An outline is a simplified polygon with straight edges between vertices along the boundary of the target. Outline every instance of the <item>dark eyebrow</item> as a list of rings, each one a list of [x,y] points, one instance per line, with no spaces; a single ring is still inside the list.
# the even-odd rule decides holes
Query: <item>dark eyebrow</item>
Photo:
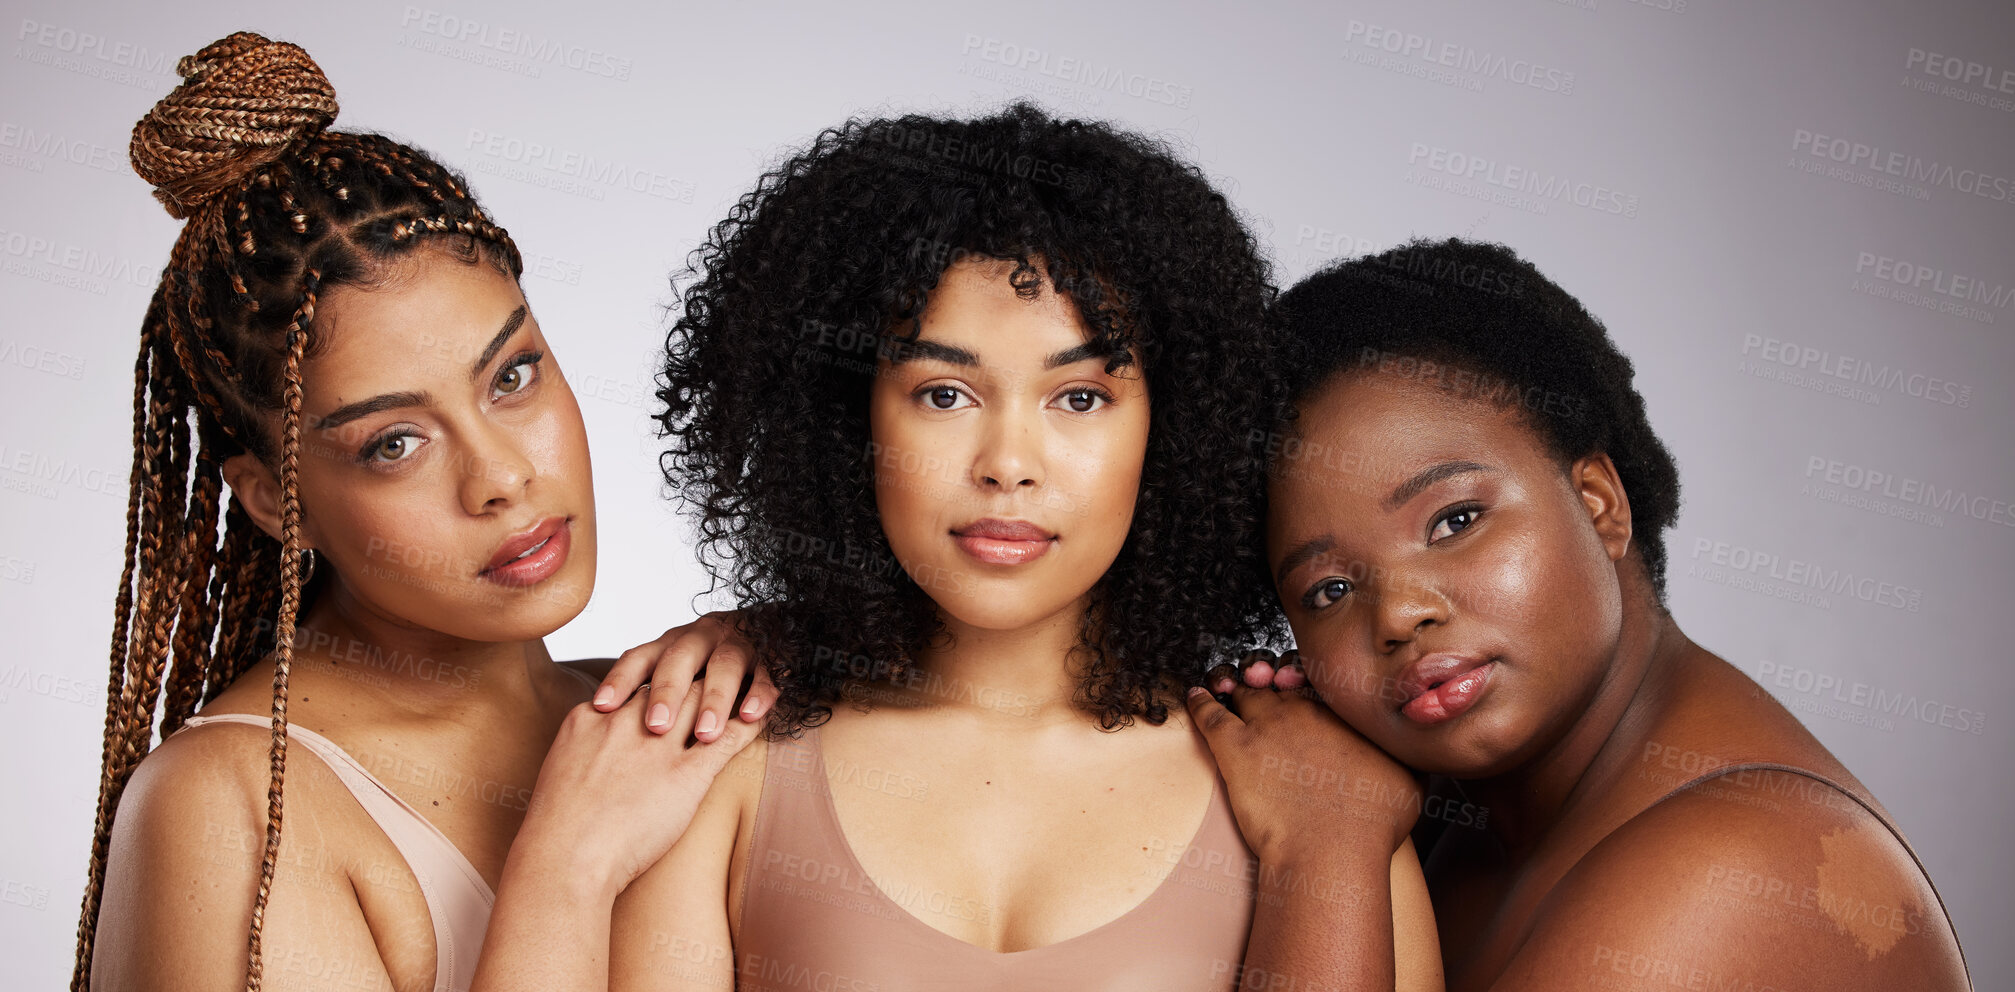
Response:
[[[1284,556],[1276,571],[1275,579],[1277,584],[1283,583],[1286,576],[1300,566],[1333,549],[1335,542],[1332,537],[1325,536],[1314,538],[1299,545]]]
[[[471,373],[471,380],[478,378],[496,354],[513,334],[522,326],[528,315],[527,307],[521,304],[505,319],[498,334],[492,339],[472,366]]]
[[[933,341],[919,339],[894,342],[890,349],[890,364],[898,364],[915,359],[934,359],[966,367],[975,367],[981,364],[977,355],[965,349]],[[1107,350],[1090,341],[1045,357],[1044,366],[1046,370],[1106,356]]]
[[[310,417],[309,429],[330,430],[370,414],[390,409],[426,405],[432,402],[431,395],[424,391],[404,391],[381,395],[346,405],[317,420]],[[471,380],[477,378],[512,335],[521,328],[528,316],[528,309],[521,304],[506,317],[498,334],[490,341],[472,367]]]
[[[890,343],[887,354],[892,365],[899,365],[914,359],[932,359],[967,367],[977,367],[980,363],[978,357],[970,351],[934,341],[918,340],[897,340]]]
[[[319,419],[309,417],[309,429],[330,430],[360,418],[383,410],[414,406],[423,406],[432,403],[431,395],[423,391],[417,392],[408,391],[384,394],[346,405]]]
[[[1490,467],[1468,461],[1449,461],[1430,466],[1398,485],[1383,501],[1383,508],[1388,512],[1399,508],[1415,496],[1437,482],[1452,476],[1477,471],[1492,471]]]
[[[1105,358],[1111,349],[1101,348],[1093,342],[1086,342],[1075,347],[1054,353],[1045,359],[1044,366],[1046,370],[1095,358]]]

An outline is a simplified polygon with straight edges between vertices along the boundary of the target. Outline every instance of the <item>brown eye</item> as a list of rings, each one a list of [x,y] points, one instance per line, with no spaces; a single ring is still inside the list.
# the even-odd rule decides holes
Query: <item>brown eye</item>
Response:
[[[497,391],[504,394],[514,393],[524,388],[530,382],[530,371],[521,371],[536,368],[537,360],[529,358],[501,371],[496,380]]]
[[[967,397],[964,391],[956,387],[946,385],[927,388],[918,394],[931,410],[948,411],[960,408],[960,400]]]
[[[1303,607],[1312,610],[1318,610],[1328,607],[1345,596],[1351,589],[1350,583],[1347,579],[1331,577],[1323,580],[1309,590],[1303,597]]]
[[[1081,388],[1068,391],[1062,398],[1067,409],[1075,413],[1091,413],[1112,399],[1098,390]]]
[[[382,439],[370,449],[370,460],[382,463],[391,463],[404,459],[413,448],[410,436],[403,434],[395,434]]]
[[[1459,507],[1438,518],[1429,535],[1430,544],[1438,538],[1450,537],[1472,525],[1481,511],[1475,507]]]

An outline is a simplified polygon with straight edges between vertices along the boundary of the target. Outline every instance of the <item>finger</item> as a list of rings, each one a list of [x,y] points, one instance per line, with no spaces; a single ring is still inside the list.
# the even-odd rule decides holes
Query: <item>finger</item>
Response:
[[[766,666],[758,662],[755,667],[750,688],[739,710],[739,715],[743,721],[754,723],[766,715],[779,697],[780,693],[771,678]]]
[[[1305,671],[1297,664],[1284,664],[1274,672],[1274,687],[1290,690],[1303,688],[1309,684]]]
[[[1216,701],[1210,693],[1201,687],[1194,687],[1186,693],[1185,702],[1193,722],[1215,754],[1221,749],[1235,746],[1230,736],[1245,726],[1238,716]]]
[[[655,734],[669,733],[695,675],[713,651],[719,636],[711,623],[696,623],[680,629],[679,635],[668,644],[658,659],[655,669],[649,673],[651,704],[645,719],[646,729]]]
[[[1258,721],[1265,721],[1276,711],[1281,701],[1280,694],[1271,687],[1259,688],[1240,683],[1232,692],[1233,704],[1240,719],[1249,724]]]
[[[703,691],[702,685],[696,682],[689,683],[684,696],[679,702],[679,708],[675,718],[665,732],[665,736],[683,743],[689,743],[700,708]]]
[[[677,627],[656,639],[623,651],[602,681],[593,698],[594,708],[604,712],[613,710],[626,701],[645,680],[655,665],[655,660],[675,635]]]
[[[1236,667],[1228,663],[1212,667],[1206,675],[1204,684],[1208,691],[1217,695],[1228,694],[1241,678]]]
[[[737,721],[725,727],[715,740],[696,746],[701,752],[707,769],[716,774],[741,751],[764,733],[764,727],[760,724]]]
[[[728,715],[745,682],[750,665],[750,653],[733,640],[724,640],[715,647],[705,666],[704,685],[700,713],[695,729],[695,737],[704,742],[714,741],[728,724]]]
[[[1245,686],[1259,689],[1270,688],[1274,685],[1276,670],[1270,659],[1256,658],[1249,661],[1242,669],[1242,681]]]

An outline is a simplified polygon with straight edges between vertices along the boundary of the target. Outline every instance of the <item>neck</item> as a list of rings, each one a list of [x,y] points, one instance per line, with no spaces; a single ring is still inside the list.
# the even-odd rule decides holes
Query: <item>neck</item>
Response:
[[[401,707],[424,716],[447,716],[472,709],[516,708],[536,704],[542,695],[552,692],[564,676],[555,667],[542,639],[477,642],[425,628],[386,614],[356,597],[338,580],[322,592],[295,627],[295,665],[320,665],[339,677],[352,678],[387,695]]]
[[[1564,733],[1535,758],[1495,777],[1461,783],[1466,797],[1491,809],[1490,830],[1513,856],[1527,852],[1590,798],[1606,794],[1617,775],[1627,771],[1668,700],[1671,680],[1693,645],[1666,612],[1652,605],[1627,617],[1613,658],[1587,707],[1574,717]]]
[[[907,702],[919,708],[967,712],[976,717],[1034,729],[1062,722],[1083,722],[1085,716],[1072,702],[1081,682],[1080,632],[1088,606],[1082,599],[1062,611],[1025,626],[1004,630],[975,627],[948,616],[942,617],[947,636],[912,655],[923,675],[915,680]]]

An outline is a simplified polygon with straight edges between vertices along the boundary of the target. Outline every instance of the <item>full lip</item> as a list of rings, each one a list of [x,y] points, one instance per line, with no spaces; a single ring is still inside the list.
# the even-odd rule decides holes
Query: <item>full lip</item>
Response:
[[[1481,654],[1444,652],[1426,655],[1412,662],[1401,671],[1395,682],[1399,698],[1394,710],[1401,710],[1432,688],[1492,662],[1493,658]]]
[[[1029,521],[1004,518],[983,518],[951,529],[952,535],[999,541],[1020,542],[1038,542],[1051,540],[1057,537],[1054,533]]]
[[[529,549],[540,545],[556,535],[570,521],[569,517],[556,515],[545,518],[526,531],[511,536],[505,539],[479,575],[488,573],[509,564]]]
[[[1030,521],[991,517],[977,520],[952,528],[950,534],[963,553],[973,560],[984,565],[1009,567],[1027,564],[1042,558],[1057,539],[1054,533]]]

